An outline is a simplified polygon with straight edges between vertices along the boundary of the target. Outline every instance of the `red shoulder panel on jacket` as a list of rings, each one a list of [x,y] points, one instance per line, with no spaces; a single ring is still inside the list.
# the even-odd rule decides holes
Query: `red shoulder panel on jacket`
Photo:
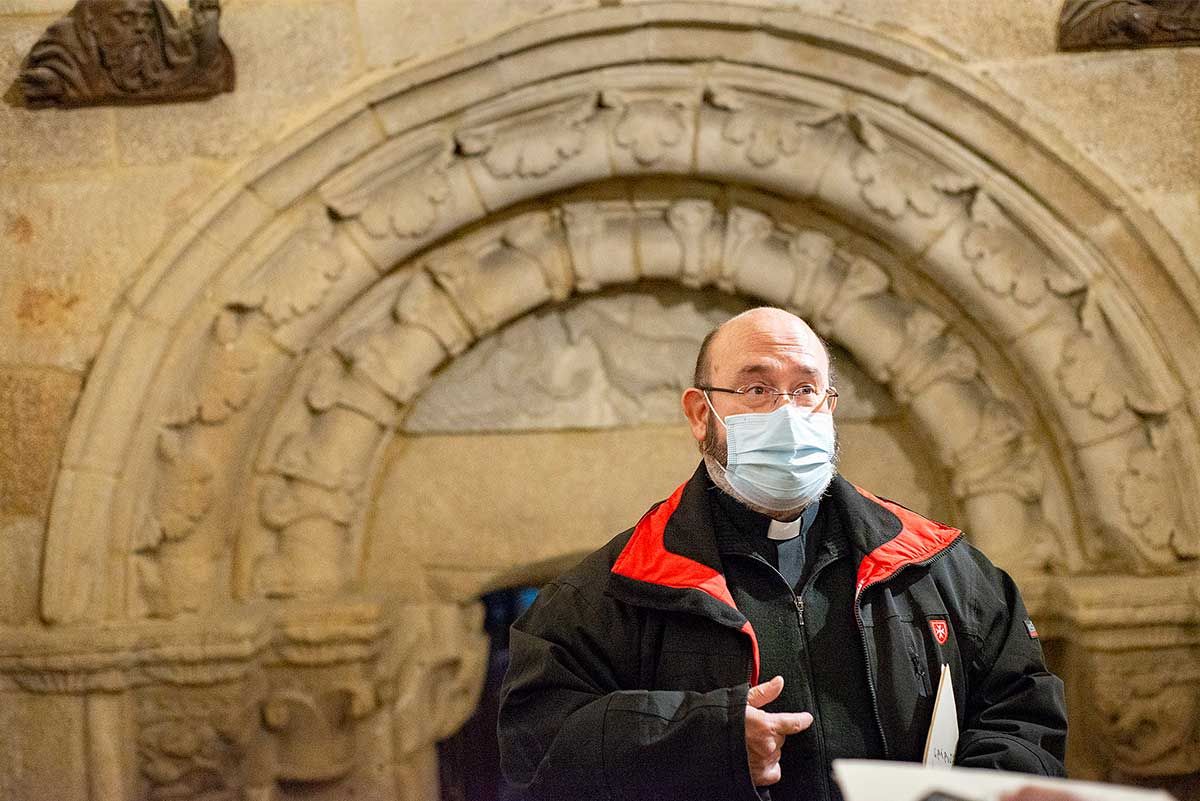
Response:
[[[633,579],[667,587],[699,590],[726,605],[737,609],[728,587],[724,575],[710,567],[666,549],[664,542],[666,525],[678,507],[686,485],[686,481],[674,491],[671,496],[645,514],[637,524],[629,540],[613,565],[611,572]],[[759,650],[755,632],[748,620],[741,630],[750,638],[754,666],[751,684],[756,683],[759,664]]]
[[[961,536],[960,530],[923,517],[889,500],[882,499],[855,485],[855,489],[864,497],[885,508],[900,520],[902,528],[899,534],[867,555],[859,565],[855,590],[856,600],[866,587],[885,580],[906,566],[926,561],[947,548]]]

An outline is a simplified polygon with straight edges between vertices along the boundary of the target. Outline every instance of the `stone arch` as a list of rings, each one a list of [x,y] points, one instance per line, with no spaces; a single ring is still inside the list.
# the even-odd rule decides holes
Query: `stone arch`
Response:
[[[413,592],[375,605],[355,596],[357,516],[378,464],[378,445],[435,368],[508,319],[573,293],[649,277],[718,287],[801,309],[918,413],[963,496],[976,533],[1026,573],[1032,601],[1061,622],[1136,648],[1138,632],[1122,626],[1184,590],[1195,573],[1197,515],[1188,480],[1199,464],[1194,412],[1200,289],[1168,235],[1117,188],[1007,98],[930,55],[828,20],[721,7],[666,4],[579,12],[528,25],[463,54],[382,78],[282,141],[245,170],[157,254],[119,312],[91,374],[65,450],[48,532],[42,598],[47,658],[7,666],[37,691],[141,688],[139,696],[233,683],[231,708],[251,697],[269,709],[261,774],[223,777],[248,784],[346,773],[347,765],[298,743],[338,737],[385,705],[424,722],[391,735],[392,763],[420,774],[430,741],[462,712],[460,700],[416,712],[413,690],[434,675],[452,675],[468,701],[473,679],[471,611]],[[1145,774],[1198,768],[1170,744],[1149,760],[1114,734],[1112,762]],[[112,644],[88,653],[89,623],[134,620],[154,647]],[[1095,570],[1148,576],[1102,612],[1087,604],[1109,588],[1078,577]],[[1159,617],[1163,653],[1185,654],[1192,603]],[[1053,572],[998,527],[1015,520],[1064,555]],[[412,655],[412,636],[450,630],[446,653]],[[1193,693],[1200,676],[1155,674],[1164,694]],[[791,206],[845,223],[839,231],[790,221]],[[1151,703],[1121,723],[1160,729]],[[301,696],[274,686],[291,672],[305,675]],[[96,702],[99,715],[122,715],[124,698]],[[668,176],[681,180],[675,191],[642,193]],[[1123,653],[1103,669],[1131,670]],[[757,189],[781,200],[748,202]],[[208,646],[187,648],[199,630]]]

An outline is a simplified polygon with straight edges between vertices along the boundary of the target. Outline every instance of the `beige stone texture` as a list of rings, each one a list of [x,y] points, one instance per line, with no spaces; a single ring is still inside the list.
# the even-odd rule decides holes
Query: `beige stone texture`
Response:
[[[0,503],[0,518],[11,515],[42,516],[47,511],[54,480],[66,435],[66,427],[72,415],[82,382],[78,375],[58,370],[38,368],[0,367]]]
[[[298,3],[262,2],[235,5],[222,17],[221,32],[236,58],[238,90],[198,103],[116,109],[115,118],[117,158],[123,164],[170,164],[188,156],[232,162],[279,136],[295,121],[361,73],[362,64],[352,6],[345,0],[314,1]]]
[[[0,175],[12,171],[24,175],[62,169],[80,169],[108,165],[115,154],[113,111],[109,109],[83,109],[71,111],[30,111],[1,100],[0,105]],[[36,13],[0,12],[0,77],[0,93],[6,96],[26,54],[56,16],[38,9]]]
[[[38,619],[38,582],[30,579],[40,576],[40,563],[45,525],[42,516],[29,515],[15,516],[8,513],[0,517],[0,547],[6,556],[0,563],[0,625],[21,626],[35,623]]]
[[[376,68],[423,60],[470,41],[476,41],[525,21],[549,14],[599,5],[597,0],[490,0],[484,8],[475,0],[440,0],[435,14],[423,4],[400,3],[393,0],[355,0],[362,37],[362,46],[368,66]],[[394,34],[397,30],[406,32],[401,38]]]
[[[1128,52],[1065,54],[974,65],[974,69],[1029,105],[1029,109],[1058,130],[1104,170],[1135,190],[1183,192],[1200,184],[1200,147],[1194,132],[1200,127],[1200,54],[1193,49],[1170,48]]]
[[[137,168],[54,176],[32,181],[0,173],[0,259],[5,275],[0,284],[0,328],[6,335],[0,339],[0,363],[50,365],[71,370],[83,370],[94,357],[122,290],[132,282],[149,254],[167,236],[178,230],[215,177],[213,170],[200,162],[187,160],[157,169]]]
[[[38,696],[0,691],[0,727],[11,737],[27,744],[35,743],[54,744],[50,748],[0,749],[0,797],[33,801],[53,801],[57,799],[84,799],[89,797],[85,735],[86,727],[83,697],[64,695]]]

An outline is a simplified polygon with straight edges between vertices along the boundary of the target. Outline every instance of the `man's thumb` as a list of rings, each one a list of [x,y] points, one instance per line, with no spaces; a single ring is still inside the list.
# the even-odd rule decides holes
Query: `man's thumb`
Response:
[[[760,708],[777,699],[782,691],[784,684],[783,676],[776,676],[769,681],[750,688],[748,692],[747,702],[751,707]]]

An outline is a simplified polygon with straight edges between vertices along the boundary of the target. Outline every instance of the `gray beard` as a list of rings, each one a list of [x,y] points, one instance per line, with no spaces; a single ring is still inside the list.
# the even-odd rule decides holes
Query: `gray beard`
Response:
[[[781,511],[770,510],[746,499],[729,484],[726,472],[728,453],[727,446],[719,441],[715,434],[715,426],[720,424],[715,419],[715,415],[710,409],[705,438],[700,447],[704,463],[711,479],[717,488],[750,510],[779,521],[786,522],[797,519],[813,501],[806,502],[792,509]],[[817,496],[823,495],[827,484]]]

